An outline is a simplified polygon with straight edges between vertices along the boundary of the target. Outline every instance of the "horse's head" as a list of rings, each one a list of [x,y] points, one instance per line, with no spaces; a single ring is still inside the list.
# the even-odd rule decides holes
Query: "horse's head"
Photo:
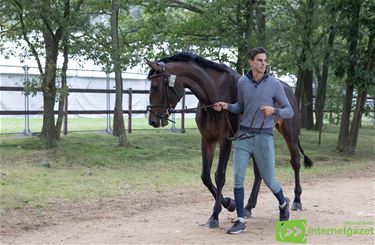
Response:
[[[150,66],[151,70],[149,72],[148,78],[151,82],[150,90],[149,95],[149,104],[147,108],[149,115],[149,125],[150,125],[156,128],[161,126],[163,127],[168,125],[169,116],[173,111],[177,104],[184,94],[184,88],[182,82],[178,82],[175,75],[168,73],[165,68],[165,63],[161,62],[157,63],[146,60],[146,63]]]

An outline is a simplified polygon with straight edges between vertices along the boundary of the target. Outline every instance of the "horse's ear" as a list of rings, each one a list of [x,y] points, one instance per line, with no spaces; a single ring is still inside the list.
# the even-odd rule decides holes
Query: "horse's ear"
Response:
[[[153,69],[157,71],[161,71],[161,68],[156,62],[150,61],[149,60],[145,58],[144,61],[145,59],[146,64],[147,64]]]

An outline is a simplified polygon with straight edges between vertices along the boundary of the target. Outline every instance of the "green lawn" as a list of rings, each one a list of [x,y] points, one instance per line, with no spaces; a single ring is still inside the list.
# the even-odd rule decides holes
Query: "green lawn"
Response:
[[[105,117],[99,118],[75,117],[69,117],[68,120],[68,132],[81,131],[105,131],[107,127],[107,120]],[[6,117],[2,117],[0,120],[0,134],[18,133],[22,133],[25,128],[25,119],[22,117],[16,117],[10,118]],[[139,118],[132,118],[132,130],[148,129],[152,129],[148,124],[147,117],[143,117]],[[42,127],[42,118],[35,118],[30,117],[29,122],[29,129],[33,132],[40,132]],[[185,128],[196,128],[196,126],[194,118],[187,118],[185,121]],[[181,128],[181,119],[176,117],[175,123],[176,121],[175,128]],[[129,118],[125,117],[125,128],[128,129],[128,119]],[[110,129],[113,125],[113,118],[111,118],[110,125]],[[172,128],[172,123],[168,124],[167,128]]]
[[[68,118],[68,132],[83,131],[105,131],[107,127],[107,121],[106,117],[96,118],[92,118],[72,116]],[[18,133],[22,133],[25,128],[25,119],[22,117],[0,117],[0,134]],[[152,129],[148,124],[147,118],[143,115],[142,117],[132,118],[132,129],[135,130]],[[29,127],[32,132],[40,132],[42,127],[42,118],[38,118],[30,116]],[[189,116],[191,117],[185,119],[185,128],[196,128],[195,120],[190,113]],[[369,127],[375,125],[372,118],[366,117],[364,115],[362,122],[363,126]],[[175,120],[175,128],[180,129],[181,127],[181,119],[177,117]],[[128,129],[128,118],[124,117],[125,124],[125,128]],[[113,121],[113,117],[110,120],[110,128],[112,127]],[[167,128],[172,129],[172,123],[170,122]],[[329,124],[327,121],[325,123]]]
[[[194,188],[203,186],[200,179],[201,164],[200,145],[200,136],[196,129],[187,130],[187,134],[173,133],[169,130],[155,130],[139,130],[127,135],[130,142],[130,148],[121,148],[117,146],[117,138],[101,133],[71,133],[67,136],[61,138],[56,149],[48,152],[43,149],[45,143],[37,137],[28,137],[8,135],[0,138],[1,171],[0,176],[0,213],[2,217],[10,210],[22,212],[23,208],[31,208],[42,211],[51,208],[56,208],[61,203],[66,203],[96,200],[100,198],[130,196],[145,193],[149,195],[180,188]],[[354,156],[347,156],[340,153],[335,150],[338,128],[331,126],[324,129],[321,145],[317,145],[318,135],[313,131],[302,131],[301,143],[305,151],[316,165],[311,169],[301,169],[302,179],[312,176],[320,176],[344,173],[350,171],[369,168],[374,166],[375,153],[374,148],[375,131],[373,127],[365,127],[361,129],[357,152]],[[292,182],[294,178],[292,169],[289,164],[289,154],[282,138],[276,133],[275,138],[277,161],[277,170],[278,178],[285,182]],[[232,185],[232,164],[230,161],[227,173],[227,185]],[[50,168],[44,167],[42,162],[47,160],[50,164]],[[248,182],[252,175],[252,171],[248,171]]]

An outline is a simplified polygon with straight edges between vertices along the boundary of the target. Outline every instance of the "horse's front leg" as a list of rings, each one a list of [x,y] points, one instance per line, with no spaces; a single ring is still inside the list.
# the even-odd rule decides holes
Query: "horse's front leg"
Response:
[[[247,204],[244,209],[244,217],[246,218],[250,218],[252,215],[251,209],[255,208],[256,205],[259,192],[262,179],[262,178],[258,169],[254,158],[253,157],[254,179],[252,190]]]
[[[233,199],[229,198],[223,198],[222,193],[223,188],[226,180],[226,171],[229,158],[230,155],[231,141],[226,139],[220,142],[220,147],[219,160],[216,172],[215,173],[215,179],[217,190],[213,212],[213,213],[209,221],[210,224],[218,228],[219,224],[218,218],[222,209],[222,205],[230,211],[235,211],[235,203]]]
[[[220,153],[219,162],[217,170],[215,174],[216,185],[220,187],[218,191],[212,182],[211,177],[211,169],[215,150],[216,142],[208,142],[202,138],[201,146],[202,148],[202,173],[201,177],[204,185],[208,188],[215,200],[214,210],[213,213],[207,222],[208,227],[213,228],[219,228],[219,214],[221,211],[221,204],[230,211],[233,212],[235,209],[235,204],[233,199],[229,198],[223,198],[222,192],[223,186],[225,182],[225,174],[226,166],[228,162],[230,151],[230,146],[229,144],[228,156],[223,158],[222,153],[222,145],[220,148]],[[221,162],[226,158],[225,168],[223,169],[223,165]],[[224,174],[224,178],[220,177]]]
[[[216,201],[217,191],[215,187],[212,182],[211,176],[210,175],[213,161],[216,144],[215,142],[207,142],[203,137],[201,141],[202,163],[202,170],[201,177],[202,181],[204,184],[209,190],[215,199]],[[218,215],[213,215],[208,219],[207,224],[209,228],[218,228],[219,226]]]

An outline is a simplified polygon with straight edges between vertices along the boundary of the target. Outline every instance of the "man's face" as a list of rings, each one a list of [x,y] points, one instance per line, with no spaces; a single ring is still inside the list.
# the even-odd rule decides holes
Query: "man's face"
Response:
[[[257,54],[254,58],[254,60],[249,59],[248,61],[253,71],[257,73],[264,73],[266,69],[267,62],[266,58],[266,54],[264,53],[259,53],[261,54]]]

